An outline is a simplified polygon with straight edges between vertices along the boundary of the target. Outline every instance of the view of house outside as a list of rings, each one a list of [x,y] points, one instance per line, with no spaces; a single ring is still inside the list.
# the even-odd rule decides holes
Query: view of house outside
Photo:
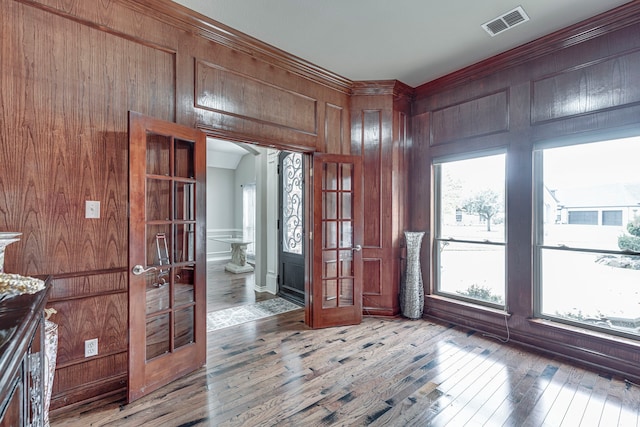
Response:
[[[478,300],[502,306],[505,302],[505,180],[506,154],[495,155],[443,163],[439,165],[440,173],[439,227],[436,234],[439,250],[438,291],[460,297]]]
[[[540,310],[543,315],[557,317],[632,334],[640,334],[640,257],[624,252],[629,249],[640,253],[640,235],[630,234],[629,224],[640,220],[640,175],[637,170],[640,157],[640,137],[546,149],[541,152],[545,213],[541,219],[542,235],[540,246],[540,283],[542,294]],[[638,247],[628,246],[636,240]]]
[[[540,236],[536,244],[537,269],[534,278],[540,298],[536,300],[537,314],[547,318],[579,323],[633,335],[640,335],[640,255],[640,176],[638,165],[640,157],[640,138],[634,138],[543,149],[536,156],[541,174],[533,181],[539,183],[534,233]],[[442,163],[438,165],[440,192],[436,235],[438,268],[438,292],[500,305],[505,303],[505,206],[505,154]]]

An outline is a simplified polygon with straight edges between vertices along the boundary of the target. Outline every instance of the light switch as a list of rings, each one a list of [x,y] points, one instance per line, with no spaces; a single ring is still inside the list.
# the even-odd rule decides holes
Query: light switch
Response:
[[[98,201],[86,201],[85,219],[86,218],[100,218],[100,202]]]

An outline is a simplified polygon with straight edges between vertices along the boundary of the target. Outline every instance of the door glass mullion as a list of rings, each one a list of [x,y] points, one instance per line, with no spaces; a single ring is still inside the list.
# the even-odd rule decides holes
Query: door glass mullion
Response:
[[[322,286],[313,286],[314,301],[322,300],[322,305],[313,304],[314,309],[311,314],[310,325],[315,328],[359,323],[362,318],[362,255],[358,252],[363,227],[361,223],[363,206],[358,187],[362,178],[362,162],[358,156],[331,154],[314,154],[314,169],[313,178],[314,200],[318,208],[314,210],[318,217],[315,221],[319,236],[313,246],[322,252],[322,275],[314,270],[313,277]]]
[[[172,190],[171,209],[172,215],[171,219],[173,236],[172,247],[172,268],[171,295],[172,301],[171,341],[172,349],[176,350],[195,341],[195,302],[196,291],[195,287],[196,237],[195,233],[196,227],[195,197],[196,191],[194,160],[194,142],[180,139],[173,139],[171,152]]]

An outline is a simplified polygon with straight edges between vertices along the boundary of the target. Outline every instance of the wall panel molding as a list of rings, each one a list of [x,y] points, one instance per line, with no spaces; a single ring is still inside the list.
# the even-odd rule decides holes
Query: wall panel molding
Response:
[[[124,292],[128,292],[128,272],[126,268],[119,268],[107,270],[61,274],[52,276],[52,291],[49,301],[53,302],[78,298],[84,298],[113,293]]]
[[[330,150],[345,153],[351,152],[350,81],[199,16],[169,0],[107,0],[103,1],[1,0],[0,110],[7,112],[0,121],[0,156],[7,166],[0,173],[0,228],[24,233],[6,254],[6,270],[25,275],[50,275],[54,284],[49,306],[59,310],[52,320],[58,324],[61,336],[59,363],[54,384],[53,409],[73,405],[122,392],[126,387],[127,354],[128,230],[128,111],[135,111],[163,120],[202,129],[206,134],[226,139],[303,152]],[[84,219],[86,200],[101,201],[101,218]],[[84,358],[84,339],[99,338],[99,356]],[[193,80],[206,69],[207,79]],[[210,89],[217,99],[202,97]]]
[[[382,204],[382,182],[383,168],[382,164],[383,136],[383,111],[376,109],[362,110],[361,120],[362,136],[361,150],[363,161],[363,181],[366,185],[366,196],[363,202],[363,208],[366,213],[364,223],[364,248],[379,248],[383,247],[382,234],[383,209]]]
[[[640,66],[640,49],[635,51],[599,60],[540,78],[531,82],[531,124],[538,124],[553,120],[592,113],[640,102],[640,75],[637,71]]]
[[[499,148],[507,152],[507,174],[506,197],[509,216],[505,222],[509,245],[505,259],[508,277],[506,283],[507,303],[503,311],[433,294],[437,267],[433,255],[433,239],[423,247],[423,276],[426,280],[425,318],[433,317],[506,338],[506,318],[511,340],[596,367],[601,371],[623,373],[638,378],[640,374],[639,341],[581,328],[538,319],[534,308],[540,295],[534,271],[536,255],[532,240],[535,235],[533,188],[534,153],[537,142],[580,143],[640,135],[640,37],[640,1],[631,3],[498,56],[419,87],[412,108],[413,131],[411,224],[434,231],[434,183],[429,166],[437,158],[481,153]]]
[[[383,263],[383,259],[379,257],[363,257],[363,295],[366,300],[366,296],[381,296],[383,292],[382,285],[382,280],[381,280],[383,272],[382,267]]]
[[[340,106],[334,105],[330,103],[325,103],[325,121],[324,144],[324,150],[326,153],[349,154],[349,151],[344,142],[345,139],[343,130],[345,121],[345,109]]]
[[[369,96],[390,95],[399,98],[405,98],[410,101],[414,96],[414,88],[411,87],[397,80],[381,80],[377,81],[357,81],[352,83],[352,94],[355,96]]]
[[[311,135],[317,137],[317,100],[313,98],[275,85],[239,72],[227,69],[221,66],[196,59],[194,83],[195,91],[194,107],[203,109],[264,124]]]
[[[466,85],[473,80],[478,80],[545,56],[574,46],[633,25],[640,21],[640,3],[633,1],[626,4],[538,39],[454,72],[415,88],[415,97],[419,99],[435,93]]]
[[[283,51],[214,20],[168,0],[138,0],[134,2],[124,0],[120,0],[130,8],[169,24],[197,36],[246,54],[267,63],[327,87],[347,94],[351,93],[351,80]]]
[[[216,238],[232,238],[243,235],[243,230],[238,228],[230,228],[226,229],[207,229],[207,234],[206,238],[207,240],[206,247],[207,261],[231,259],[232,252],[230,244],[217,241]]]
[[[432,111],[430,145],[434,146],[453,141],[496,134],[509,131],[509,88],[437,109]]]

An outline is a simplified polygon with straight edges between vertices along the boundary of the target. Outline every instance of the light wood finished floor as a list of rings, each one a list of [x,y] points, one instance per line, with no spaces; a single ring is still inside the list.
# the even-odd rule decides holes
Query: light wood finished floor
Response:
[[[208,333],[208,366],[130,405],[116,397],[81,406],[52,420],[52,426],[319,426],[323,425],[430,426],[640,426],[640,389],[622,380],[579,368],[559,359],[554,359],[488,338],[464,329],[425,321],[368,317],[358,326],[313,331],[304,326],[304,311],[300,310]],[[235,275],[224,271],[224,263],[210,263],[208,267],[207,300],[208,312],[273,298],[270,294],[254,292],[253,274]]]
[[[104,401],[78,408],[73,413],[53,421],[52,426],[317,426],[325,425],[422,426],[639,426],[640,389],[622,380],[579,368],[562,360],[527,351],[461,328],[424,321],[367,317],[361,325],[310,331],[303,323],[304,311],[300,310],[208,333],[208,366],[132,404]]]
[[[262,301],[276,297],[274,295],[264,292],[255,292],[255,282],[253,273],[234,274],[224,270],[225,262],[207,262],[207,311],[210,312]]]

